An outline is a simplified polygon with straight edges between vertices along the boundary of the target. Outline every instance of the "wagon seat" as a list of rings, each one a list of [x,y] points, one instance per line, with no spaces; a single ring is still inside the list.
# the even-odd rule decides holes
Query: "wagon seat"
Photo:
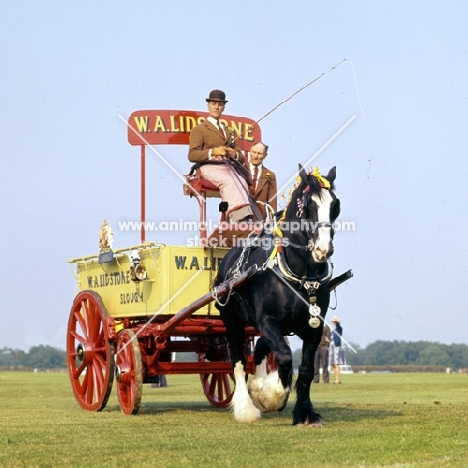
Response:
[[[207,241],[207,245],[212,245],[210,241],[217,238],[221,235],[226,241],[227,247],[232,247],[233,243],[233,238],[246,238],[251,230],[228,229],[221,232],[217,227],[209,237],[207,237],[206,223],[207,219],[206,208],[207,198],[221,198],[220,192],[214,184],[202,176],[201,171],[197,168],[193,174],[185,175],[187,183],[183,185],[183,191],[184,195],[196,198],[199,206],[200,218],[200,238]],[[220,202],[220,223],[227,223],[228,219],[226,213],[226,206]],[[249,151],[244,149],[244,153],[246,164],[249,160]]]

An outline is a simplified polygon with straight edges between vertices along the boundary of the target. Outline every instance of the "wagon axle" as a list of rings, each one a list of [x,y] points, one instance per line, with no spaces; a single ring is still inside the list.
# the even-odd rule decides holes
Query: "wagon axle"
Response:
[[[115,368],[115,377],[117,382],[123,385],[128,385],[130,384],[132,379],[131,372],[131,366],[127,363],[122,363],[121,365],[117,365]]]
[[[85,350],[83,345],[81,344],[83,343],[79,343],[77,347],[76,346],[76,351],[78,360],[82,362],[84,360],[85,356]]]

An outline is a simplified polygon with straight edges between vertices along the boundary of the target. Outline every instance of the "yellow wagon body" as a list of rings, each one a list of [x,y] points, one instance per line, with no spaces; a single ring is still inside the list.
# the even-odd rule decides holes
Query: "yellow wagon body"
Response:
[[[98,255],[72,259],[68,262],[76,264],[76,277],[80,291],[89,290],[98,293],[112,318],[141,318],[162,315],[175,314],[185,307],[211,290],[213,281],[216,276],[220,262],[229,249],[225,248],[207,249],[200,247],[177,246],[152,242],[113,251],[113,261],[100,263]],[[132,279],[130,253],[138,252],[140,263],[146,270],[146,279],[140,281]],[[217,309],[211,303],[197,311],[195,315],[218,315]]]

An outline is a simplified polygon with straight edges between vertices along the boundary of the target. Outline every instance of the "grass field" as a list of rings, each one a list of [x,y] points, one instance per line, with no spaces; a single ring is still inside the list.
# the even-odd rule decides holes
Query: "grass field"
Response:
[[[125,416],[120,411],[114,390],[106,408],[100,413],[89,413],[80,409],[74,399],[66,373],[36,373],[0,372],[0,467],[58,467],[62,466],[93,467],[115,466],[122,467],[308,467],[468,467],[468,374],[355,374],[342,376],[343,385],[314,384],[312,394],[316,411],[324,417],[326,424],[323,428],[291,427],[291,414],[294,396],[282,413],[264,415],[260,422],[248,425],[236,423],[228,410],[211,407],[204,396],[198,376],[168,376],[168,388],[153,388],[145,385],[140,413],[136,416]]]

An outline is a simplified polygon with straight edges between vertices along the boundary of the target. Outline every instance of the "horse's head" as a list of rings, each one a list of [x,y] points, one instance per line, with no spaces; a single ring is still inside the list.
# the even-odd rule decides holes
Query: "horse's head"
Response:
[[[334,223],[340,212],[340,202],[333,192],[333,183],[336,177],[336,167],[333,167],[325,177],[319,174],[317,167],[311,174],[307,174],[303,167],[299,164],[301,182],[299,186],[294,190],[287,215],[290,220],[295,217],[301,226],[300,230],[307,235],[308,241],[308,248],[311,252],[312,258],[315,263],[321,263],[326,261],[333,253]]]

